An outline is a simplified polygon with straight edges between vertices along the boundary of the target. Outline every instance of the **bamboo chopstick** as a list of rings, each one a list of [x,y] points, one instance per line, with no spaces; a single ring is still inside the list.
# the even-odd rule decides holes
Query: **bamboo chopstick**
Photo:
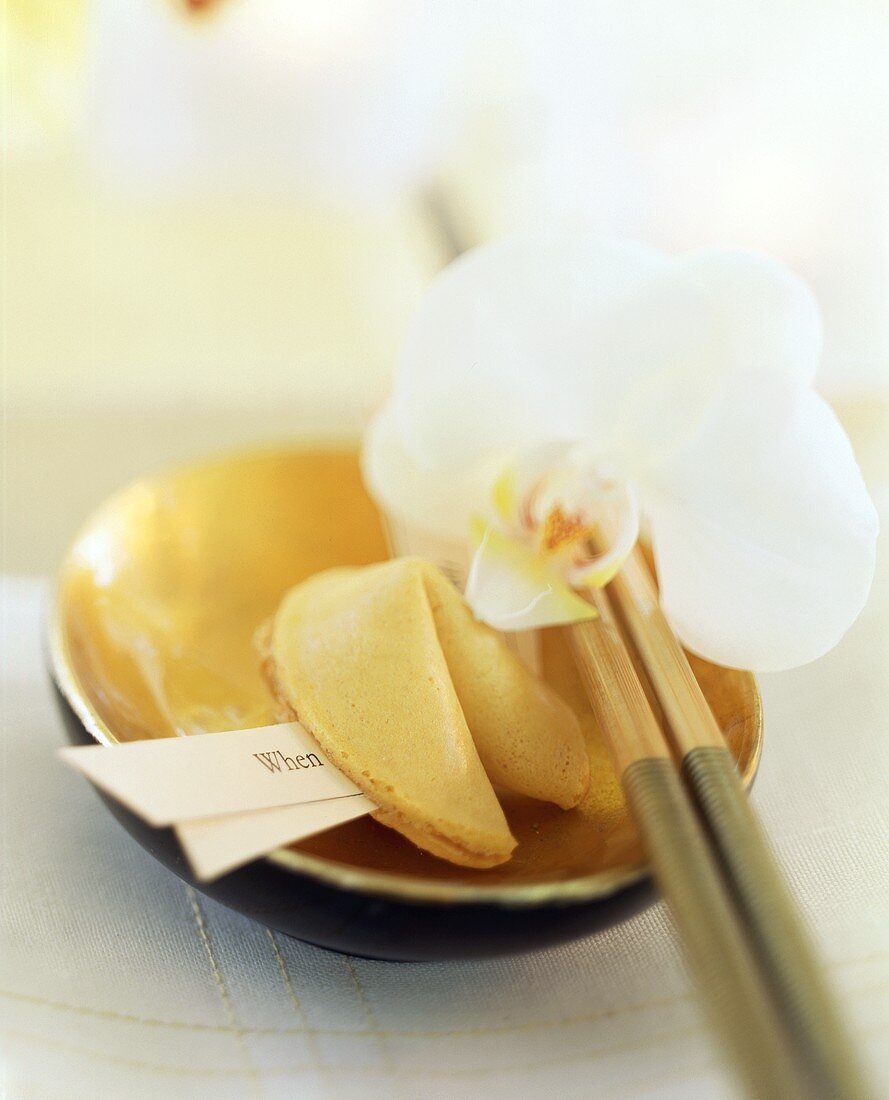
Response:
[[[673,751],[718,856],[730,892],[801,1069],[807,1078],[810,1097],[863,1099],[871,1093],[807,931],[760,824],[744,792],[732,756],[683,651],[659,605],[656,586],[637,547],[609,587],[608,592],[630,635],[664,714]]]
[[[696,977],[713,1028],[753,1097],[788,1100],[805,1096],[794,1073],[789,1054],[734,915],[706,837],[688,799],[664,736],[647,700],[604,593],[598,590],[590,594],[600,618],[570,626],[568,635],[594,711],[611,750],[617,770],[659,887],[667,900]]]

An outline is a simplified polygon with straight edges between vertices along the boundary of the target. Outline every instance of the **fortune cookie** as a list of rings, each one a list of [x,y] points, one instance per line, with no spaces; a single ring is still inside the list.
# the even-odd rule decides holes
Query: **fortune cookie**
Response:
[[[435,567],[419,558],[404,558],[364,568],[336,568],[318,574],[289,591],[260,640],[266,678],[288,717],[298,717],[332,761],[379,806],[374,817],[436,856],[469,867],[490,867],[508,860],[516,844],[492,785],[569,808],[578,805],[589,783],[589,766],[582,734],[573,711],[514,655],[499,635],[475,619],[457,591]]]

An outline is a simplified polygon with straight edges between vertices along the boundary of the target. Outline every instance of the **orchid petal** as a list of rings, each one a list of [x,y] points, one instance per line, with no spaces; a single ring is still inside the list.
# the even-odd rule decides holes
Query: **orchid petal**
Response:
[[[700,341],[690,341],[685,369],[653,371],[615,411],[615,442],[612,448],[612,463],[627,476],[643,476],[655,465],[669,460],[713,419],[736,407],[753,386],[757,388],[761,398],[744,430],[770,432],[787,417],[791,405],[812,382],[821,352],[822,334],[818,308],[811,290],[801,278],[772,259],[740,251],[704,250],[678,259],[674,265],[695,279],[702,300]],[[652,323],[640,310],[639,323]]]
[[[572,236],[549,235],[510,238],[469,252],[436,277],[416,313],[404,347],[394,395],[397,430],[408,455],[422,468],[464,470],[491,451],[524,451],[549,442],[582,440],[601,454],[628,441],[654,451],[665,437],[671,449],[686,439],[697,424],[717,383],[712,366],[716,336],[697,274],[655,251]],[[639,407],[644,429],[636,430],[635,408]]]
[[[821,349],[822,337],[818,309],[811,291],[799,277],[768,258],[740,252],[707,251],[693,254],[681,262],[700,279],[701,288],[708,296],[708,308],[719,331],[720,352],[713,363],[721,381],[692,438],[699,450],[718,452],[732,446],[748,449],[767,444],[776,432],[781,432],[794,404],[811,386]]]
[[[812,391],[804,394],[769,439],[762,434],[745,448],[737,435],[720,450],[712,437],[704,437],[646,487],[643,504],[650,523],[664,609],[680,638],[691,649],[721,664],[771,672],[812,661],[830,649],[855,619],[867,598],[874,568],[877,517],[845,434],[829,406]],[[739,415],[742,423],[752,422],[758,394],[751,390]]]
[[[477,508],[477,493],[461,493],[462,479],[475,480],[479,461],[489,469],[513,455],[523,455],[551,444],[576,444],[588,465],[623,480],[640,478],[687,446],[719,405],[752,379],[773,391],[760,410],[781,419],[813,371],[821,341],[817,313],[810,293],[798,278],[771,261],[743,253],[703,252],[676,259],[626,244],[558,234],[515,237],[468,252],[435,279],[416,314],[405,345],[391,405],[390,433],[396,438],[402,462],[386,466],[392,486],[379,482],[384,495],[395,497],[405,466],[416,468],[408,480],[423,483],[422,474],[447,474],[455,507],[436,511],[452,517],[450,535],[465,531],[466,516]]]
[[[812,384],[821,353],[822,337],[818,308],[811,290],[801,278],[777,262],[766,257],[740,251],[704,250],[680,259],[679,263],[697,279],[710,311],[719,327],[722,367],[724,374],[778,375],[797,388]]]
[[[549,570],[544,559],[530,548],[478,520],[473,533],[479,541],[470,569],[465,596],[476,617],[500,631],[517,631],[585,620],[596,617],[597,612],[554,572]]]
[[[379,503],[393,516],[429,534],[466,541],[472,515],[487,510],[490,500],[491,486],[503,466],[503,456],[493,455],[471,471],[454,478],[431,472],[417,465],[406,453],[395,426],[394,412],[391,401],[384,407],[371,424],[365,436],[362,452],[362,473],[366,483]]]

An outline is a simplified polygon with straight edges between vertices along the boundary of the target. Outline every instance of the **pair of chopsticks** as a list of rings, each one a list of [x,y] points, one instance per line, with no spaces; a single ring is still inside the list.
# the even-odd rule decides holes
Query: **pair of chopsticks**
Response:
[[[827,1098],[865,1100],[870,1091],[806,930],[761,827],[745,795],[732,756],[683,651],[661,609],[653,579],[637,547],[608,587],[590,593],[599,617],[568,628],[574,654],[598,722],[605,737],[656,880],[668,904],[713,1027],[751,1096],[767,1098]],[[628,645],[633,649],[651,689],[661,720],[653,712]]]

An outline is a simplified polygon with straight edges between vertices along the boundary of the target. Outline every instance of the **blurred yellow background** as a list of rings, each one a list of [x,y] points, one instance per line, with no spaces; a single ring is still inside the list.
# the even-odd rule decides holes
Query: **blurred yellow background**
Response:
[[[6,569],[49,568],[86,509],[146,466],[253,441],[301,435],[354,437],[384,394],[410,311],[443,258],[441,210],[471,242],[515,229],[556,224],[632,236],[671,250],[725,244],[767,251],[802,273],[815,287],[826,320],[822,388],[876,433],[889,377],[889,191],[887,20],[884,5],[862,2],[633,5],[396,0],[215,0],[196,14],[184,0],[6,0],[4,7],[4,359]]]

